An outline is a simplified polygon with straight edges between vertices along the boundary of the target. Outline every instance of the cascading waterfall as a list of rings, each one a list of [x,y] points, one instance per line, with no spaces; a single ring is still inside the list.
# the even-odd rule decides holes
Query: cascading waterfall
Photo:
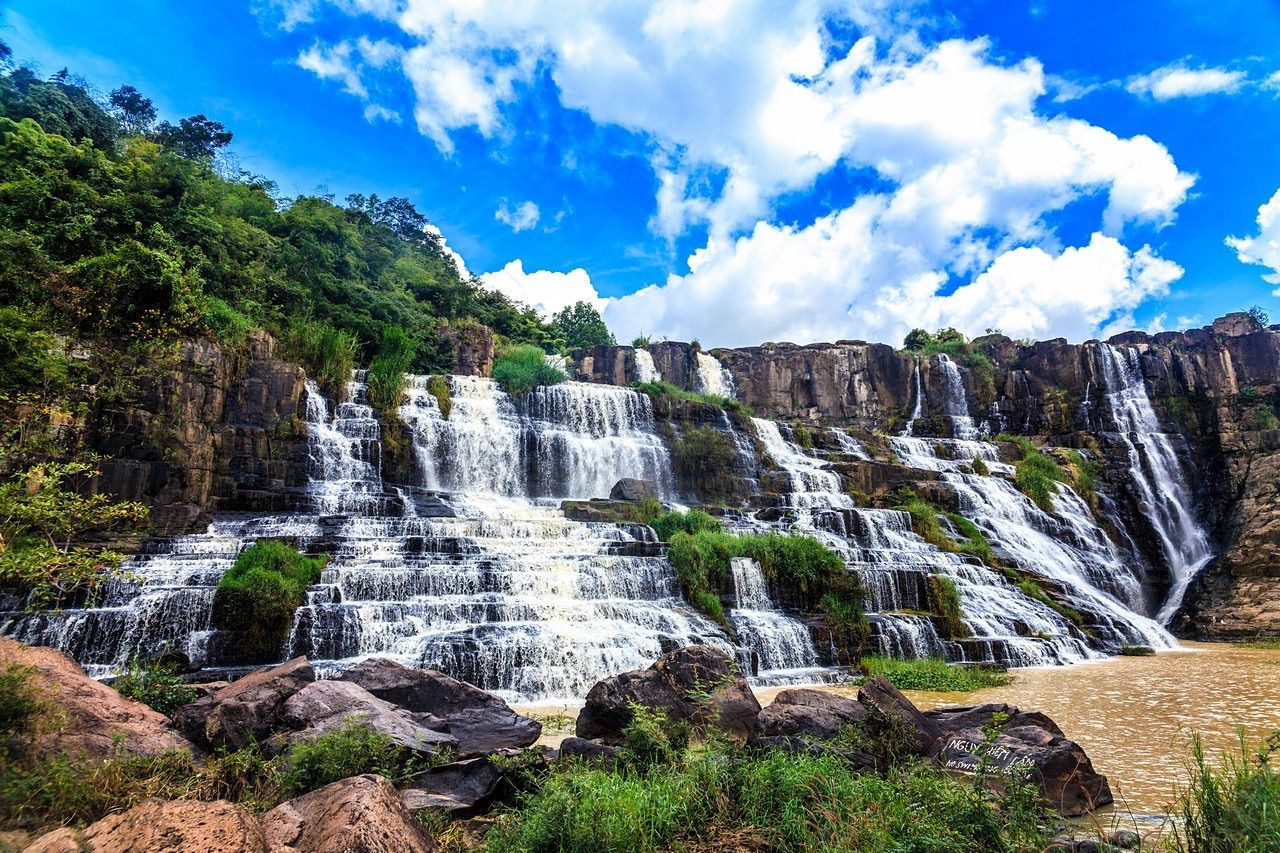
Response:
[[[1163,622],[1170,620],[1180,606],[1190,582],[1213,556],[1209,536],[1193,515],[1191,492],[1180,461],[1169,436],[1164,433],[1148,396],[1138,354],[1134,348],[1119,349],[1103,342],[1096,349],[1108,406],[1130,460],[1130,473],[1144,511],[1159,539],[1172,585],[1157,617]]]
[[[767,584],[759,564],[750,558],[732,558],[731,575],[734,587],[735,605],[728,616],[744,647],[745,671],[762,673],[767,680],[776,681],[786,673],[817,666],[818,656],[809,631],[804,625],[778,611],[769,597]]]
[[[694,391],[705,394],[732,399],[735,395],[734,381],[731,373],[714,357],[704,352],[697,351],[695,362],[695,370],[693,378]]]
[[[752,418],[756,433],[770,458],[787,473],[791,483],[791,491],[789,498],[791,505],[800,508],[823,507],[827,508],[852,507],[852,500],[843,492],[839,475],[829,470],[823,462],[805,454],[799,447],[784,438],[777,423],[762,418]]]
[[[958,367],[946,354],[939,354],[937,358],[943,381],[944,400],[943,400],[944,414],[951,424],[953,437],[964,440],[975,438],[979,432],[968,410],[967,394],[962,376]]]
[[[915,399],[912,411],[906,423],[903,435],[912,436],[915,424],[923,414],[924,394],[921,372],[921,360],[917,357],[914,362],[913,381]]]
[[[328,405],[315,382],[308,379],[304,410],[308,433],[310,476],[308,492],[312,505],[321,514],[350,513],[379,513],[385,504],[380,471],[380,427],[371,407],[365,402],[367,391],[364,371],[357,371],[347,386],[346,402],[340,403],[335,417],[331,418]]]
[[[661,381],[661,376],[657,369],[651,353],[646,348],[636,348],[634,352],[634,372],[633,381],[640,383],[647,383]]]

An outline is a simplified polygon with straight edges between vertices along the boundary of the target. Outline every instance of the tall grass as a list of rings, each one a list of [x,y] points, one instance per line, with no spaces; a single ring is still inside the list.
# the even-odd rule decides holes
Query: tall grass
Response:
[[[661,380],[642,383],[634,383],[632,387],[656,400],[669,399],[706,404],[747,416],[751,415],[751,408],[744,403],[733,398],[700,393],[686,390]]]
[[[327,557],[306,557],[287,544],[277,540],[260,540],[240,554],[231,568],[221,578],[213,601],[213,623],[220,628],[240,632],[241,640],[237,646],[246,662],[263,662],[275,659],[291,625],[294,613],[301,604],[307,587],[318,582]]]
[[[1239,735],[1238,750],[1224,753],[1216,765],[1207,759],[1199,734],[1192,737],[1189,786],[1180,796],[1179,811],[1181,819],[1167,847],[1176,853],[1262,853],[1280,850],[1280,767],[1276,762],[1280,749],[1280,730],[1276,730],[1256,748],[1251,749],[1242,731]]]
[[[1069,473],[1051,457],[1039,450],[1033,441],[1024,436],[1001,434],[996,439],[1016,444],[1022,456],[1015,465],[1015,485],[1044,511],[1053,511],[1053,497],[1057,489],[1057,483],[1074,481]]]
[[[293,317],[283,331],[281,337],[282,350],[285,356],[303,365],[312,379],[338,397],[342,397],[355,365],[359,344],[353,333],[299,317]]]
[[[539,386],[553,385],[567,380],[567,375],[561,370],[547,363],[545,354],[539,347],[531,345],[518,345],[500,353],[495,359],[491,376],[506,393],[514,395],[525,393]]]
[[[989,687],[1001,686],[1011,683],[1012,677],[1007,674],[981,668],[956,666],[938,658],[903,660],[877,656],[868,656],[862,659],[863,666],[869,676],[883,676],[898,689],[943,692],[966,692]]]
[[[386,416],[394,414],[400,405],[406,385],[405,375],[413,364],[416,348],[414,343],[403,330],[397,327],[386,327],[378,354],[374,359],[369,370],[367,380],[369,404],[381,415]]]

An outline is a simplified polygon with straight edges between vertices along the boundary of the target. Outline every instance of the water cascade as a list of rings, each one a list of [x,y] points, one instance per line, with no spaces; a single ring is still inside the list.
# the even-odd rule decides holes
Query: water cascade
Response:
[[[693,391],[704,394],[733,399],[735,395],[734,383],[732,375],[716,358],[699,350],[696,354],[695,369],[693,379]]]
[[[957,365],[945,354],[939,354],[937,358],[943,381],[943,400],[944,414],[952,426],[952,433],[955,438],[964,440],[975,438],[979,432],[968,410],[967,394],[965,388],[963,378]]]
[[[1108,407],[1129,457],[1131,478],[1138,492],[1144,513],[1158,536],[1172,583],[1157,618],[1166,623],[1176,612],[1193,577],[1213,557],[1208,535],[1192,514],[1192,495],[1180,461],[1169,435],[1161,431],[1161,425],[1148,396],[1137,351],[1132,348],[1120,349],[1104,343],[1096,349]]]
[[[656,367],[651,353],[646,348],[637,348],[634,352],[634,374],[632,381],[643,383],[656,382],[661,380],[661,376]]]
[[[807,627],[777,610],[769,597],[767,583],[757,562],[749,558],[732,558],[731,575],[734,587],[735,605],[728,615],[743,646],[744,670],[748,672],[760,672],[768,681],[785,680],[786,674],[817,667],[818,655]]]
[[[903,434],[910,437],[913,433],[914,425],[922,415],[924,402],[924,393],[921,372],[921,364],[920,359],[916,358],[914,363],[913,378],[913,383],[915,399],[912,411],[907,421]]]

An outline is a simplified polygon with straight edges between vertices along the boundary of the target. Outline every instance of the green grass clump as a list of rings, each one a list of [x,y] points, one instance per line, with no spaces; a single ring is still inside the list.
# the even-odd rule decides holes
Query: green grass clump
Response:
[[[241,553],[232,568],[223,575],[216,590],[213,607],[213,622],[218,628],[240,632],[242,640],[236,645],[247,662],[261,662],[275,659],[279,654],[297,608],[302,604],[306,588],[318,582],[327,557],[306,557],[286,543],[276,540],[260,540]]]
[[[982,668],[956,666],[938,658],[904,660],[875,656],[863,657],[862,665],[869,676],[882,676],[899,689],[941,692],[967,692],[990,687],[1003,686],[1012,682],[1012,676]]]
[[[1096,460],[1086,457],[1077,450],[1072,449],[1067,451],[1067,456],[1071,464],[1072,483],[1075,489],[1090,505],[1096,507],[1098,501],[1097,482],[1101,472],[1101,466]]]
[[[31,733],[40,714],[46,707],[31,679],[34,667],[10,663],[0,669],[0,764],[2,764],[18,740]]]
[[[185,684],[172,666],[162,664],[156,661],[141,661],[135,658],[129,664],[127,671],[112,683],[112,687],[123,696],[142,702],[162,714],[170,715],[179,708],[194,701],[198,696],[197,691]]]
[[[414,362],[416,345],[403,330],[397,327],[386,327],[379,352],[373,361],[367,375],[367,391],[369,404],[384,418],[394,416],[401,403],[406,383],[406,374]]]
[[[1280,650],[1280,638],[1260,638],[1251,640],[1234,642],[1233,645],[1239,647],[1244,648],[1266,650]]]
[[[396,783],[427,765],[409,751],[395,744],[390,737],[369,727],[358,719],[352,719],[311,740],[298,743],[290,751],[282,778],[286,789],[296,795],[319,789],[333,782],[366,773],[376,773]]]
[[[427,390],[436,400],[443,419],[448,421],[452,408],[451,387],[447,376],[433,375],[428,378],[427,385]]]
[[[695,508],[685,512],[672,511],[662,513],[654,518],[650,523],[661,540],[669,542],[677,532],[683,532],[689,534],[695,534],[701,531],[718,531],[723,529],[720,521],[703,510]]]
[[[1280,751],[1280,731],[1275,731],[1255,749],[1251,749],[1241,731],[1238,752],[1224,753],[1218,765],[1207,761],[1199,734],[1192,737],[1189,787],[1180,796],[1179,808],[1181,820],[1175,824],[1175,832],[1167,847],[1175,853],[1257,853],[1280,850],[1280,768],[1274,759]]]
[[[281,343],[284,354],[303,365],[312,379],[335,396],[342,397],[355,365],[359,342],[352,332],[299,317],[294,317],[282,332]]]
[[[792,755],[776,751],[748,754],[717,744],[710,749],[688,750],[664,764],[603,768],[578,765],[555,771],[539,789],[502,817],[485,839],[489,850],[501,853],[532,853],[543,851],[610,851],[644,853],[684,848],[817,851],[928,851],[942,853],[979,850],[995,853],[1041,849],[1048,839],[1032,788],[1009,783],[999,795],[986,792],[979,783],[952,778],[923,763],[903,763],[884,776],[858,773],[840,758]]]
[[[1072,478],[1053,458],[1041,452],[1031,440],[1024,436],[1001,434],[996,439],[1015,444],[1021,453],[1021,458],[1015,465],[1015,483],[1020,490],[1029,497],[1044,511],[1053,511],[1053,498],[1059,482],[1071,482]]]
[[[659,380],[645,383],[634,383],[632,387],[656,400],[665,399],[672,399],[711,405],[719,408],[746,416],[751,416],[751,410],[746,404],[733,398],[699,393],[683,389],[664,381]]]
[[[536,346],[527,344],[512,347],[499,354],[495,359],[491,376],[506,393],[514,395],[523,394],[539,386],[553,385],[568,380],[567,375],[559,369],[547,363],[544,351]]]
[[[708,427],[691,427],[683,430],[672,443],[673,459],[677,471],[704,474],[714,474],[732,467],[737,459],[737,448],[731,436],[723,431]]]
[[[964,617],[957,586],[952,579],[941,575],[930,575],[929,579],[935,612],[941,617],[947,636],[953,638],[967,636],[969,632]]]

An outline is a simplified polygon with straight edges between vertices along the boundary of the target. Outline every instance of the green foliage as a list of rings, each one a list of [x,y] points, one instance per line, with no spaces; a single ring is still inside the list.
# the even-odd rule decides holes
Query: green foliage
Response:
[[[47,397],[58,393],[65,387],[68,377],[69,365],[55,336],[43,330],[24,312],[11,307],[0,307],[0,401],[14,400],[25,392],[35,392]]]
[[[367,380],[369,404],[383,417],[393,416],[401,402],[406,384],[405,375],[411,367],[415,356],[416,345],[403,330],[397,327],[388,327],[384,329],[381,347],[368,372]]]
[[[1179,809],[1181,820],[1175,823],[1175,831],[1167,846],[1175,853],[1259,853],[1280,849],[1280,769],[1273,760],[1280,751],[1280,731],[1275,731],[1255,749],[1251,749],[1241,731],[1238,752],[1224,753],[1219,764],[1211,764],[1206,757],[1200,737],[1195,734],[1192,738],[1189,787],[1180,795]]]
[[[568,380],[565,373],[547,362],[545,354],[539,347],[531,345],[518,345],[496,356],[491,376],[505,392],[514,395],[525,393],[539,386],[553,385]]]
[[[616,341],[599,312],[591,303],[579,301],[556,312],[551,321],[551,328],[564,339],[565,346],[571,349],[616,345]]]
[[[813,449],[814,434],[811,428],[803,424],[798,423],[793,426],[793,437],[796,444],[805,449]]]
[[[650,335],[637,335],[631,342],[632,347],[637,349],[646,348],[652,344]]]
[[[28,608],[43,609],[91,600],[108,574],[118,568],[124,557],[115,551],[77,544],[89,538],[99,540],[138,527],[147,516],[147,508],[140,503],[114,501],[108,494],[83,495],[73,489],[73,483],[81,483],[97,472],[94,461],[61,462],[31,466],[0,485],[0,586],[14,587],[26,593]]]
[[[1262,394],[1256,387],[1250,386],[1246,386],[1240,390],[1237,396],[1237,402],[1243,405],[1251,405],[1260,402],[1262,398]]]
[[[358,343],[354,335],[350,332],[295,316],[284,329],[282,343],[285,354],[305,367],[312,378],[322,387],[338,398],[345,397],[345,389],[355,365]]]
[[[203,301],[203,319],[206,326],[220,340],[234,347],[243,346],[255,324],[252,318],[233,307],[224,300],[216,297],[206,297]]]
[[[966,692],[991,687],[1007,685],[1013,680],[1008,674],[982,668],[958,666],[937,658],[902,660],[877,656],[863,657],[862,664],[869,676],[882,676],[899,689],[941,692]]]
[[[448,421],[452,408],[451,387],[447,377],[440,375],[431,375],[427,383],[427,390],[436,400],[443,419]]]
[[[34,668],[13,663],[0,667],[0,768],[18,740],[33,730],[36,717],[44,710],[45,706],[31,680]]]
[[[640,765],[651,765],[676,761],[688,746],[693,731],[687,721],[671,722],[663,709],[650,709],[636,703],[628,703],[632,718],[623,730],[623,746],[630,761]]]
[[[319,581],[327,557],[306,557],[287,544],[277,540],[261,540],[240,553],[231,569],[223,575],[216,590],[213,607],[213,620],[216,627],[242,633],[237,647],[248,663],[275,660],[291,625],[294,613],[302,603],[306,588]]]
[[[194,701],[198,696],[197,691],[184,683],[173,667],[156,661],[142,661],[136,658],[131,660],[125,673],[113,681],[112,687],[123,696],[142,702],[162,714],[170,715],[179,708]]]
[[[540,853],[544,851],[608,851],[644,853],[675,849],[727,849],[833,851],[906,851],[1009,853],[1043,848],[1049,836],[1041,825],[1034,789],[1011,782],[996,796],[971,781],[955,779],[923,763],[904,763],[883,776],[860,773],[838,758],[768,751],[756,755],[725,751],[723,747],[685,753],[662,764],[605,768],[576,765],[557,771],[514,811],[505,815],[485,839],[489,850],[501,853]]]
[[[997,436],[997,440],[1016,444],[1021,454],[1021,458],[1015,465],[1015,483],[1020,490],[1029,497],[1044,511],[1053,511],[1053,498],[1057,490],[1056,484],[1060,482],[1069,482],[1073,479],[1054,459],[1041,451],[1032,440],[1024,436],[1002,434]]]
[[[1257,431],[1264,431],[1273,430],[1280,426],[1280,419],[1272,409],[1266,408],[1255,413],[1249,422],[1250,429]]]
[[[379,774],[396,783],[424,767],[410,752],[395,744],[389,736],[374,730],[358,719],[352,719],[310,740],[297,743],[291,750],[283,777],[284,787],[294,795],[316,790],[333,782],[366,773]]]
[[[969,369],[978,382],[994,390],[994,366],[989,357],[978,349],[960,332],[952,328],[946,328],[933,333],[920,329],[914,329],[904,338],[903,351],[919,356],[946,355],[953,361]]]
[[[976,456],[972,459],[970,464],[974,474],[985,476],[990,476],[990,470],[984,459]]]
[[[671,536],[668,551],[668,559],[676,569],[677,577],[686,596],[694,607],[721,624],[727,623],[718,595],[728,576],[730,559],[736,555],[737,537],[724,531],[703,530],[693,534],[678,531]]]
[[[632,387],[648,395],[656,401],[671,399],[710,405],[746,416],[751,416],[751,409],[744,403],[732,398],[694,392],[683,389],[664,381],[653,381],[644,383],[634,383]]]
[[[1280,650],[1280,638],[1261,638],[1253,640],[1239,641],[1232,644],[1242,648],[1268,650]]]
[[[678,471],[702,474],[722,471],[733,465],[737,458],[737,448],[731,436],[723,431],[708,427],[687,427],[672,443],[673,461]]]
[[[678,532],[683,532],[689,534],[695,534],[701,531],[717,531],[722,530],[722,526],[718,519],[701,509],[695,508],[685,512],[676,511],[661,513],[649,523],[654,529],[660,540],[668,542]]]
[[[1070,475],[1075,490],[1092,506],[1096,506],[1098,500],[1097,487],[1097,481],[1101,474],[1101,466],[1098,461],[1092,458],[1086,458],[1080,451],[1072,449],[1066,452],[1071,465]]]
[[[957,586],[952,579],[941,575],[930,575],[929,579],[935,613],[941,616],[946,635],[952,639],[970,635],[966,624]]]

